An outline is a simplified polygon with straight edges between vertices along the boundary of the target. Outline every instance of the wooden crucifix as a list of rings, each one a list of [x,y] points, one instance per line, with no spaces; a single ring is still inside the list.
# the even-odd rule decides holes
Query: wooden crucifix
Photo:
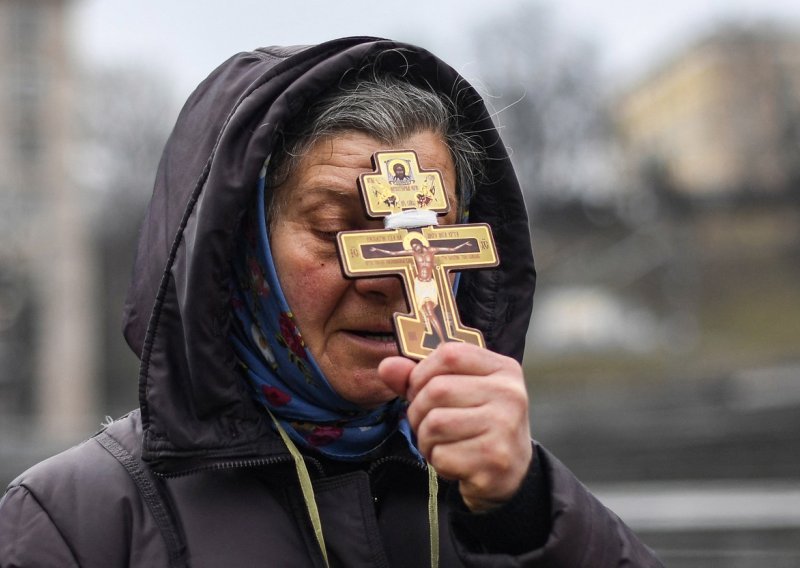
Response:
[[[399,349],[402,354],[413,359],[423,359],[442,342],[459,341],[485,346],[480,330],[464,326],[459,318],[450,280],[449,273],[456,270],[493,267],[498,265],[498,258],[490,227],[485,224],[435,225],[436,215],[446,214],[449,206],[439,170],[421,170],[415,151],[376,152],[372,158],[375,172],[359,176],[359,184],[368,216],[374,218],[392,216],[402,226],[382,230],[344,231],[337,234],[339,254],[344,273],[349,277],[397,276],[401,278],[410,310],[408,314],[394,313],[394,320]],[[418,221],[420,211],[434,212],[432,217]]]

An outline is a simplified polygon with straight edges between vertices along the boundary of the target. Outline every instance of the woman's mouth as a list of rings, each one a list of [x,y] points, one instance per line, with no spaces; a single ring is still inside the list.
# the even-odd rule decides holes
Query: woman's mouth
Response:
[[[360,330],[353,330],[352,333],[361,337],[371,340],[386,343],[395,342],[395,337],[394,333],[380,332],[376,332]]]

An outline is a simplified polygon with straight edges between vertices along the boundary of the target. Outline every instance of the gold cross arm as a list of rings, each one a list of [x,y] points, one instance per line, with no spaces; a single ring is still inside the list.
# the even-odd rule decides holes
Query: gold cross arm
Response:
[[[482,334],[478,330],[464,326],[459,319],[451,284],[450,273],[457,270],[493,267],[498,265],[498,258],[490,227],[485,224],[466,224],[464,225],[430,226],[417,229],[391,229],[341,232],[337,236],[343,270],[348,277],[374,277],[395,275],[401,278],[410,310],[408,314],[395,313],[394,318],[400,352],[408,358],[423,359],[442,342],[456,341],[485,346]]]

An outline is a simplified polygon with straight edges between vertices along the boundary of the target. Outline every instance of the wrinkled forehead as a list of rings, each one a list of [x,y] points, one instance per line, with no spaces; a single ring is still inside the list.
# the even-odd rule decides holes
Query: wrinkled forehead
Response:
[[[372,156],[377,152],[401,150],[414,150],[418,157],[420,168],[424,170],[438,170],[442,176],[451,211],[458,208],[457,177],[450,149],[440,134],[432,131],[419,132],[393,145],[388,144],[358,130],[344,130],[321,138],[306,146],[301,153],[292,157],[293,167],[281,181],[268,188],[269,199],[267,204],[269,217],[272,221],[279,216],[289,207],[295,206],[300,199],[306,199],[310,193],[325,193],[338,199],[358,197],[361,202],[358,180],[360,175],[377,171]],[[401,164],[394,164],[391,171],[408,170]]]

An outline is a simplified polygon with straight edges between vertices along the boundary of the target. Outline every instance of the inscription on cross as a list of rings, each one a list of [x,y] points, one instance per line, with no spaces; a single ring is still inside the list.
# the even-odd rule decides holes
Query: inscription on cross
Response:
[[[414,218],[418,212],[428,210],[440,215],[448,211],[447,197],[440,172],[436,170],[422,170],[414,151],[377,152],[372,158],[375,172],[359,176],[359,184],[368,216],[375,218],[390,216],[400,220],[401,227],[380,230],[344,231],[337,234],[339,254],[344,273],[351,278],[366,277],[397,276],[401,278],[410,310],[408,314],[394,313],[394,323],[400,352],[411,359],[424,359],[441,342],[458,341],[485,346],[480,330],[464,326],[460,321],[448,273],[459,270],[493,267],[498,265],[498,258],[490,227],[485,224],[468,224],[435,226],[435,215],[423,226]]]

